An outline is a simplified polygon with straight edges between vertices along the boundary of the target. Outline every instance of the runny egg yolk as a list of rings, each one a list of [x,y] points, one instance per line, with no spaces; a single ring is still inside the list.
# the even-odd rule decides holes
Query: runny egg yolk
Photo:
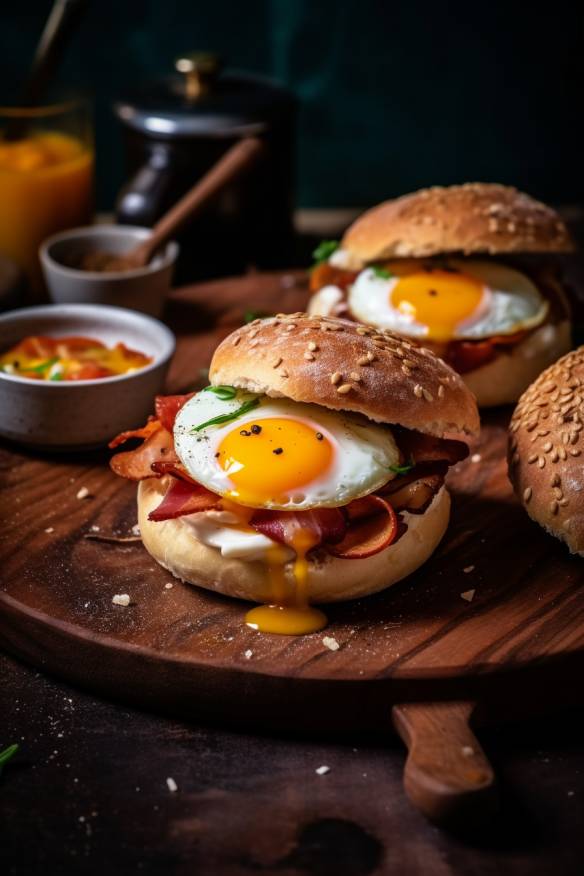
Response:
[[[271,502],[286,504],[287,500],[304,487],[326,474],[333,460],[333,447],[329,439],[314,426],[304,421],[290,418],[264,418],[235,427],[223,439],[217,449],[216,457],[218,463],[227,474],[234,488],[226,494],[244,505],[261,506]]]
[[[452,338],[458,325],[470,317],[480,305],[484,289],[482,282],[467,274],[442,269],[426,270],[420,269],[400,276],[390,292],[390,305],[421,324],[427,327],[427,338],[438,341],[446,341]]]

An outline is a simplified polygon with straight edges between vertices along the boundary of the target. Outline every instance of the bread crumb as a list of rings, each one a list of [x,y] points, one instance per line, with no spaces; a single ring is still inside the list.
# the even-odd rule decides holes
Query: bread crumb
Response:
[[[91,531],[94,532],[98,532],[100,531],[100,527],[97,525],[92,525],[91,527]]]
[[[466,745],[462,747],[462,754],[466,757],[472,757],[475,753],[475,751],[473,747],[468,745]]]
[[[326,765],[323,765],[315,769],[316,774],[320,776],[325,775],[330,772],[330,767]]]
[[[127,594],[117,594],[112,597],[112,603],[116,605],[124,606],[128,606],[130,603],[130,596]]]
[[[44,533],[50,534],[54,532],[54,527],[49,527],[44,530],[46,532]]]
[[[470,565],[468,566],[463,568],[463,573],[468,574],[474,571],[475,567],[475,565]]]
[[[89,496],[89,491],[87,487],[81,487],[77,493],[75,497],[79,500],[83,500]]]
[[[468,602],[472,602],[474,598],[476,591],[475,589],[472,589],[461,593],[460,595],[462,599]]]
[[[471,455],[470,460],[472,463],[478,463],[482,460],[481,454],[477,453],[475,453]]]
[[[244,653],[244,655],[246,659],[250,659],[253,655],[253,651],[251,649],[247,649]]]
[[[166,779],[166,783],[169,791],[173,793],[177,791],[178,790],[178,786],[176,782],[171,776]]]
[[[336,639],[332,637],[325,636],[322,640],[324,646],[332,651],[336,651],[339,650],[340,646]]]
[[[132,534],[136,536],[140,536],[141,534],[139,524],[136,523],[132,528]]]
[[[167,582],[165,585],[165,589],[172,589],[173,587],[174,586],[172,582]]]

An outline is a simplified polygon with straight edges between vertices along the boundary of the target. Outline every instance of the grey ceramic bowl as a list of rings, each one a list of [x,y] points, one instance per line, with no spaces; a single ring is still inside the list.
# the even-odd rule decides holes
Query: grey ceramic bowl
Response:
[[[75,303],[102,304],[129,308],[154,316],[160,316],[171,284],[173,268],[179,251],[178,245],[171,240],[145,268],[121,272],[100,272],[86,271],[67,266],[68,261],[74,263],[89,251],[102,250],[118,255],[125,254],[151,235],[150,229],[135,226],[97,225],[62,232],[47,239],[41,246],[39,252],[41,263],[51,299],[57,303]]]
[[[85,449],[104,445],[119,432],[142,425],[152,411],[154,396],[162,389],[167,369],[175,348],[175,340],[171,331],[159,321],[127,309],[89,305],[50,305],[21,309],[0,316],[0,351],[6,350],[28,335],[65,336],[81,335],[98,339],[110,346],[120,341],[154,358],[150,365],[126,375],[74,382],[37,381],[0,372],[0,436],[43,449]]]

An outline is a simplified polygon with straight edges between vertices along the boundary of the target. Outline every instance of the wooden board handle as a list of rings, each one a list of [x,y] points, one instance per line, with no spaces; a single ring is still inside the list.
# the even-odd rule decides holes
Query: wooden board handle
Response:
[[[451,825],[477,823],[492,815],[496,807],[497,797],[493,770],[469,725],[474,706],[471,702],[402,703],[393,707],[392,718],[395,728],[409,749],[404,772],[404,788],[409,799],[429,819],[442,825]]]

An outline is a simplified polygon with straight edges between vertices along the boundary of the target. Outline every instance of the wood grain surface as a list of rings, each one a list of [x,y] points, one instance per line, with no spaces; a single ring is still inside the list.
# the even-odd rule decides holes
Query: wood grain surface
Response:
[[[542,688],[546,690],[545,705],[581,696],[572,680],[584,661],[584,593],[581,561],[530,521],[514,499],[506,474],[505,459],[507,411],[487,415],[471,456],[452,470],[449,481],[454,500],[451,526],[435,556],[412,577],[388,591],[362,601],[330,606],[328,634],[341,645],[336,653],[323,646],[323,634],[294,638],[261,635],[242,624],[246,605],[176,582],[135,542],[103,542],[94,536],[129,537],[136,521],[135,486],[110,474],[105,453],[72,457],[45,457],[5,445],[0,448],[1,493],[0,504],[0,644],[7,650],[47,670],[111,696],[183,715],[211,716],[237,722],[328,732],[333,720],[337,729],[387,726],[391,704],[451,698],[479,704],[478,719],[496,704],[510,714],[542,706]],[[302,274],[277,274],[208,283],[174,292],[166,316],[179,341],[169,378],[169,392],[183,391],[205,382],[204,370],[218,341],[242,320],[244,311],[265,312],[298,310],[307,298]],[[132,597],[129,607],[112,605],[112,596],[124,592]],[[81,487],[88,488],[88,498],[76,498]]]

